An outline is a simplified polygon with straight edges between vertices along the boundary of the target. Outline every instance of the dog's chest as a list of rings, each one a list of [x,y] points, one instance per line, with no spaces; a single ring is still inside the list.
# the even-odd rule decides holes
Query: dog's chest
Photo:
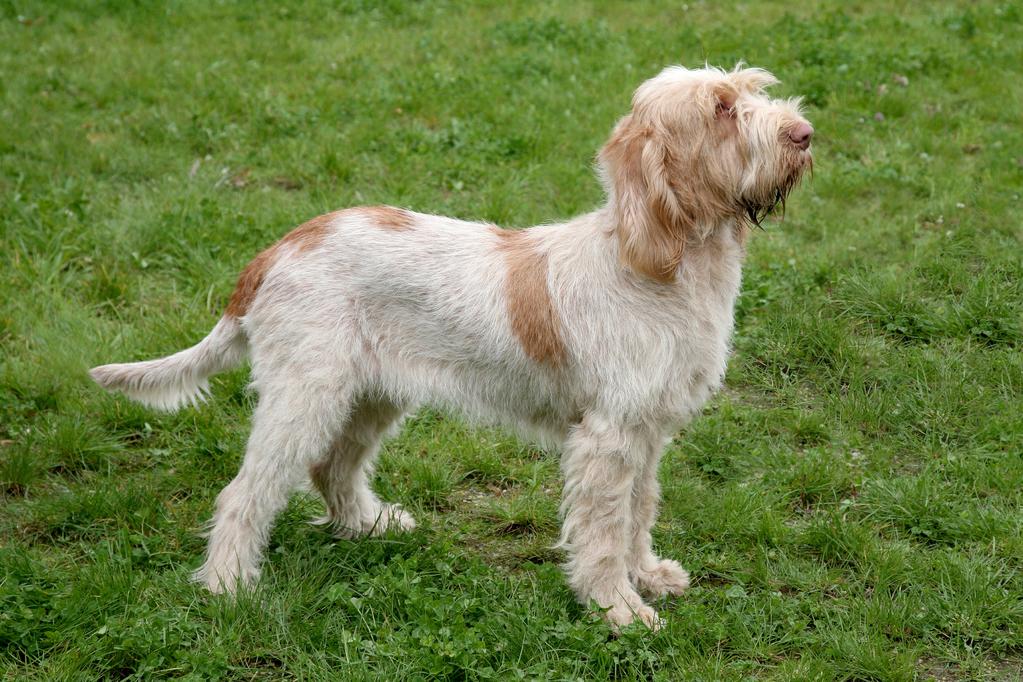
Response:
[[[734,306],[740,289],[742,253],[741,247],[726,235],[720,243],[709,245],[704,252],[696,254],[683,265],[674,313],[675,320],[668,335],[670,359],[659,379],[663,382],[661,396],[668,411],[686,414],[698,409],[721,385],[726,367],[734,324]]]

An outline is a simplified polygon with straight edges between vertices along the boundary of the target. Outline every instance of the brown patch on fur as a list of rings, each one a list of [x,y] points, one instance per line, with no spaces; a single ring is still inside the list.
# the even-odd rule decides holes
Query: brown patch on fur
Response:
[[[409,230],[414,227],[416,220],[415,216],[411,212],[404,209],[387,206],[374,206],[358,209],[352,209],[352,210],[361,212],[377,225],[390,230],[401,231]]]
[[[688,241],[698,242],[707,237],[706,231],[719,221],[737,214],[734,198],[730,196],[727,159],[739,156],[733,98],[723,92],[724,98],[717,96],[716,112],[710,126],[701,130],[704,121],[694,120],[686,123],[694,132],[684,135],[660,122],[642,122],[634,112],[620,121],[599,156],[612,188],[621,260],[635,273],[661,283],[673,283]]]
[[[299,253],[316,247],[322,242],[328,227],[342,212],[332,212],[312,219],[294,229],[277,242],[257,255],[242,271],[224,313],[227,316],[238,318],[244,316],[260,288],[267,272],[279,258],[279,250],[286,246],[292,246]]]
[[[299,253],[312,249],[321,243],[328,227],[334,220],[346,214],[351,216],[358,215],[363,216],[375,225],[389,230],[400,231],[411,229],[415,224],[415,216],[407,210],[388,206],[371,206],[354,208],[331,212],[314,218],[294,229],[277,242],[257,255],[242,271],[224,314],[235,318],[244,316],[260,288],[267,272],[277,260],[281,247],[292,246]]]
[[[600,158],[608,170],[615,197],[621,258],[634,272],[662,283],[672,283],[681,259],[688,227],[678,209],[675,188],[667,174],[668,166],[672,161],[666,146],[656,139],[652,127],[637,125],[630,114],[620,121],[610,139],[601,151]]]
[[[554,366],[560,365],[565,359],[565,349],[561,335],[560,322],[552,302],[547,284],[548,265],[547,256],[535,248],[527,231],[492,228],[498,239],[498,249],[504,253],[507,270],[505,284],[506,305],[512,329],[527,356],[539,363]]]

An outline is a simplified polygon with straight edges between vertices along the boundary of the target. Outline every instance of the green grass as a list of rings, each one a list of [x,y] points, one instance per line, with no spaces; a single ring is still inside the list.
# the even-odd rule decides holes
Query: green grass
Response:
[[[240,3],[0,1],[0,679],[184,678],[195,679],[676,679],[1019,680],[1023,675],[1023,256],[1023,6],[1019,2],[599,3],[308,2]],[[90,365],[162,355],[195,342],[214,324],[240,268],[261,247],[312,215],[352,204],[385,203],[515,226],[553,220],[589,209],[602,200],[591,161],[637,84],[669,63],[730,65],[741,59],[776,72],[782,95],[803,95],[817,131],[815,177],[790,197],[787,216],[752,238],[726,389],[670,447],[661,471],[665,499],[654,542],[693,571],[694,587],[685,597],[657,604],[668,625],[656,635],[632,628],[615,640],[591,612],[575,603],[557,568],[557,459],[496,432],[472,430],[448,415],[424,411],[385,449],[375,484],[381,495],[412,507],[422,525],[412,534],[362,542],[337,541],[307,522],[321,507],[312,497],[297,496],[274,530],[263,583],[236,603],[211,597],[186,581],[202,554],[201,528],[217,492],[236,472],[252,405],[244,370],[221,376],[206,407],[163,416],[100,392],[84,375]]]

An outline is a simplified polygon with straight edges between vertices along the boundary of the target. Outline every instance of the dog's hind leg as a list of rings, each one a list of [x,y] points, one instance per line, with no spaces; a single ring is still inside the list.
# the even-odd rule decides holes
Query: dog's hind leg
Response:
[[[355,406],[343,430],[336,438],[324,457],[310,468],[311,479],[325,500],[328,515],[318,521],[332,526],[336,536],[351,538],[366,535],[378,535],[389,529],[410,530],[416,526],[413,517],[396,504],[384,503],[370,489],[374,462],[382,440],[399,420],[403,412],[402,408],[387,401],[364,399]]]
[[[239,584],[249,584],[258,578],[263,554],[274,517],[285,506],[292,491],[307,480],[310,465],[321,458],[340,433],[348,414],[350,402],[345,395],[338,395],[337,385],[328,385],[309,376],[305,381],[290,375],[259,382],[260,397],[253,419],[253,427],[239,474],[219,493],[209,535],[208,551],[204,564],[194,573],[194,579],[214,592],[233,592]]]

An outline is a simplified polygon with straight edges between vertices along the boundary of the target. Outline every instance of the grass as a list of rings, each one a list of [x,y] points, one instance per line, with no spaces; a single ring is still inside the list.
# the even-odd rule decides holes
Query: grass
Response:
[[[1019,680],[1023,675],[1023,83],[1023,6],[1018,2],[602,3],[282,2],[260,7],[239,2],[1,2],[0,7],[0,582],[0,677],[7,679],[672,679]],[[101,393],[84,376],[94,363],[159,356],[193,343],[213,325],[244,262],[288,228],[329,208],[381,202],[515,226],[556,219],[590,209],[602,199],[590,163],[636,85],[667,63],[730,65],[741,58],[781,76],[780,94],[804,96],[816,132],[816,177],[790,198],[787,216],[752,239],[726,389],[670,447],[661,470],[665,499],[654,541],[663,554],[681,559],[695,577],[688,596],[657,605],[668,624],[657,635],[631,628],[617,639],[572,597],[557,568],[557,459],[494,431],[470,430],[452,416],[424,411],[385,449],[375,487],[413,509],[422,526],[412,534],[362,542],[335,541],[307,522],[321,505],[298,495],[275,527],[263,583],[236,603],[206,595],[186,581],[204,549],[198,533],[217,492],[236,472],[252,405],[244,370],[221,376],[206,407],[163,416]]]

